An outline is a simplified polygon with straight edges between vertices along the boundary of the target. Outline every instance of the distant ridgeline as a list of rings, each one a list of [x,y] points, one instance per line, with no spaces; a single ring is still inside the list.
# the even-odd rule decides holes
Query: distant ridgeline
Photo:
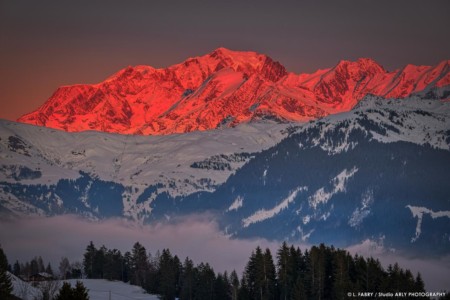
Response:
[[[306,121],[349,110],[368,94],[389,98],[403,98],[418,94],[435,99],[445,99],[449,97],[450,75],[449,61],[443,61],[434,66],[420,66],[408,65],[398,70],[388,71],[372,59],[362,58],[355,61],[341,61],[331,68],[318,70],[311,74],[296,74],[287,72],[284,66],[265,55],[248,51],[234,51],[220,47],[209,54],[192,58],[164,69],[156,69],[150,66],[126,67],[99,84],[81,84],[61,87],[38,109],[19,118],[20,122],[75,132],[90,130],[128,134],[159,135],[216,129],[256,121],[289,122]]]

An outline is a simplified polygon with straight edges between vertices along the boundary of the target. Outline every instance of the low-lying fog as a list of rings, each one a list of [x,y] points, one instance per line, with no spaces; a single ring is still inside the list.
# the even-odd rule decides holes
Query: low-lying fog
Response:
[[[131,250],[134,243],[138,241],[153,255],[158,250],[169,248],[172,254],[177,254],[181,261],[187,256],[193,259],[194,263],[207,262],[218,272],[235,270],[241,275],[251,253],[258,245],[264,248],[270,248],[276,262],[276,251],[281,243],[262,239],[246,240],[229,239],[220,232],[216,224],[210,216],[194,216],[169,224],[140,225],[132,222],[121,220],[107,220],[99,222],[90,222],[75,216],[66,215],[48,218],[34,218],[11,220],[0,220],[0,243],[8,258],[9,263],[13,264],[16,259],[22,262],[31,260],[34,256],[42,256],[45,263],[50,262],[56,271],[62,256],[68,257],[71,262],[82,261],[83,255],[87,245],[92,240],[97,248],[104,245],[109,249],[117,248],[123,252]],[[437,259],[431,259],[426,257],[411,259],[386,251],[370,241],[347,248],[352,254],[357,253],[366,257],[371,256],[379,259],[384,267],[397,261],[401,267],[410,269],[415,275],[420,272],[429,291],[438,291],[450,288],[450,255]],[[295,244],[304,249],[310,245]]]

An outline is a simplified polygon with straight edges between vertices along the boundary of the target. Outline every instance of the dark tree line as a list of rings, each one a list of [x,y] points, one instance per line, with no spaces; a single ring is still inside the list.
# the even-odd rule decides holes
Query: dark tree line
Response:
[[[62,279],[71,279],[73,278],[78,279],[82,277],[83,267],[80,262],[76,262],[70,263],[68,257],[62,257],[59,264],[58,268],[55,273],[51,264],[45,264],[41,256],[37,256],[28,261],[24,263],[20,263],[17,259],[11,268],[11,271],[14,275],[23,279],[27,280],[32,276],[41,273],[46,273],[49,277],[54,278],[58,277],[57,274]]]
[[[4,253],[2,248],[0,246],[0,299],[13,299],[12,294],[13,287],[12,284],[11,279],[8,273],[7,274],[9,267],[8,262],[5,254]]]
[[[304,252],[299,248],[282,243],[274,258],[270,250],[257,247],[251,254],[241,277],[234,271],[230,273],[216,273],[208,263],[195,264],[190,258],[185,258],[183,262],[167,248],[151,256],[139,242],[135,243],[131,251],[123,254],[117,249],[108,249],[104,246],[97,248],[92,242],[87,246],[84,256],[82,268],[87,278],[99,278],[122,281],[141,286],[150,293],[159,294],[162,299],[213,299],[217,300],[258,299],[346,299],[348,294],[367,291],[374,292],[424,292],[425,288],[420,273],[415,276],[408,269],[402,269],[398,264],[390,265],[385,270],[377,259],[349,255],[347,251],[321,245],[312,247]],[[13,267],[9,265],[1,247],[0,250],[0,297],[7,299],[11,295],[12,285],[7,271],[14,272],[26,266],[34,271],[46,271],[42,258],[38,257],[23,265],[16,262]],[[79,295],[75,299],[87,297],[87,292],[81,284],[76,287],[64,286],[59,292],[59,299],[72,299],[70,295]],[[60,271],[68,271],[67,266],[72,266],[65,257],[60,262]]]
[[[424,292],[424,284],[420,272],[415,278],[410,271],[401,269],[397,264],[384,270],[379,261],[372,258],[366,259],[358,255],[352,256],[346,251],[323,245],[315,246],[303,252],[298,248],[283,243],[277,252],[277,280],[278,294],[277,299],[346,299],[349,292],[357,293],[366,291],[375,292],[400,292],[404,291],[419,292]],[[276,299],[269,297],[264,299]]]
[[[84,287],[83,283],[79,281],[77,281],[75,287],[72,288],[70,284],[66,282],[64,282],[56,297],[56,300],[89,300],[88,290]]]
[[[0,246],[0,299],[9,300],[21,299],[13,294],[13,286],[11,276],[10,274],[20,277],[25,277],[30,276],[30,274],[42,273],[44,272],[50,275],[54,275],[50,263],[45,268],[43,260],[40,256],[34,258],[29,262],[21,265],[17,260],[12,266],[8,264],[8,262],[2,248]],[[34,299],[50,299],[63,300],[89,300],[88,291],[84,286],[82,282],[77,281],[76,286],[72,289],[69,283],[64,283],[60,290],[58,281],[54,281],[53,278],[49,278],[49,280],[37,285],[42,294],[40,295],[34,295]],[[81,275],[81,269],[78,270],[73,268],[78,266],[77,262],[71,266],[67,258],[63,257],[60,264],[60,271],[71,271]],[[28,299],[29,295],[25,293],[23,296]],[[15,292],[21,293],[22,291],[19,290]],[[65,277],[66,273],[62,276]]]
[[[117,249],[110,250],[103,246],[98,250],[92,242],[87,247],[84,256],[83,265],[85,273],[88,278],[100,278],[114,280],[121,280],[132,284],[141,286],[150,293],[159,294],[164,299],[173,299],[178,296],[184,299],[230,299],[222,296],[229,293],[230,282],[227,273],[223,274],[216,274],[209,264],[200,263],[196,267],[191,259],[186,258],[182,264],[179,258],[171,253],[169,249],[164,249],[153,256],[147,253],[146,248],[139,243],[135,243],[131,251],[123,254]]]
[[[24,262],[26,263],[21,263],[20,264],[18,260],[16,260],[12,267],[12,273],[16,276],[20,277],[27,278],[34,274],[45,272],[49,274],[50,275],[54,275],[53,269],[50,263],[49,262],[46,266],[41,256],[37,256],[28,261]]]
[[[236,272],[216,273],[208,263],[195,264],[191,259],[187,258],[182,262],[166,248],[152,257],[140,243],[135,243],[131,251],[123,254],[116,249],[111,250],[103,246],[97,249],[92,242],[86,248],[83,261],[84,271],[88,278],[102,278],[122,281],[141,286],[150,293],[159,294],[162,299],[213,299],[217,300],[258,299],[346,299],[348,293],[365,291],[376,292],[424,292],[424,283],[419,272],[415,277],[409,270],[402,269],[398,264],[391,265],[385,270],[377,260],[356,255],[352,256],[346,251],[323,245],[315,246],[305,251],[283,243],[274,257],[269,249],[256,248],[251,254],[240,279]]]

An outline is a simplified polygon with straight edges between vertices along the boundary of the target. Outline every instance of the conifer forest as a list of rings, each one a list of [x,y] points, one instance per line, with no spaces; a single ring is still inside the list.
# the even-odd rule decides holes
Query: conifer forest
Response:
[[[164,249],[153,254],[149,253],[143,245],[136,241],[131,250],[124,253],[116,249],[109,249],[104,246],[97,248],[91,240],[85,249],[82,262],[70,264],[64,257],[59,264],[59,274],[62,279],[76,278],[103,279],[124,282],[143,287],[148,293],[159,295],[161,299],[213,299],[217,300],[260,299],[345,299],[362,291],[395,293],[404,291],[415,292],[425,292],[425,286],[420,274],[413,274],[410,270],[401,268],[397,263],[384,268],[378,260],[357,255],[351,255],[348,251],[321,244],[304,250],[284,242],[275,253],[258,247],[252,251],[242,273],[238,274],[235,270],[216,273],[209,263],[201,262],[197,265],[188,257],[182,260],[168,249]],[[1,276],[2,297],[12,290],[6,274],[5,267],[16,276],[25,277],[35,272],[43,271],[51,274],[55,274],[50,264],[45,266],[41,257],[34,258],[31,262],[21,263],[17,261],[11,266],[7,264],[6,258],[3,254]],[[70,287],[63,286],[59,294],[70,293]]]

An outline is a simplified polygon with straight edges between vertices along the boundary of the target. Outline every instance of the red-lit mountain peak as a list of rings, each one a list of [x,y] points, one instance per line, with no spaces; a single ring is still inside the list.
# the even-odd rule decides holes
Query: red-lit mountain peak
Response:
[[[450,84],[449,65],[448,60],[434,67],[422,66],[407,66],[399,71],[389,72],[372,59],[362,58],[355,61],[341,61],[332,68],[318,71],[312,74],[299,74],[287,73],[284,66],[265,55],[249,51],[234,51],[224,48],[219,48],[207,55],[190,58],[183,62],[166,68],[158,69],[148,66],[126,67],[99,84],[66,86],[59,88],[46,103],[37,110],[21,118],[17,121],[71,131],[96,130],[119,133],[136,134],[167,134],[212,129],[222,126],[230,126],[257,119],[272,119],[280,121],[305,121],[338,112],[349,110],[368,93],[388,97],[405,97],[413,93],[434,87],[442,87]]]
[[[329,104],[339,111],[352,109],[351,108],[367,93],[366,88],[369,82],[373,81],[374,78],[378,76],[383,76],[386,72],[383,67],[371,59],[365,58],[361,58],[356,61],[352,61],[342,60],[335,66],[322,75],[319,81],[315,85],[313,89],[318,101]]]
[[[211,53],[203,56],[190,58],[183,62],[170,67],[167,70],[174,73],[182,86],[186,89],[196,89],[213,73],[225,68],[230,68],[237,72],[241,73],[247,78],[256,73],[258,73],[265,78],[274,82],[286,75],[286,71],[284,66],[265,55],[249,51],[234,51],[224,48],[218,48]]]
[[[223,64],[228,67],[230,67],[236,71],[253,71],[260,70],[266,58],[265,55],[250,51],[235,51],[222,47],[215,50],[211,53],[205,56],[211,58]]]
[[[356,61],[352,61],[342,60],[333,68],[330,71],[327,75],[330,77],[345,77],[346,79],[350,79],[358,81],[366,77],[372,77],[378,74],[382,74],[386,72],[383,67],[373,60],[368,58],[360,58]]]
[[[247,77],[255,73],[258,73],[265,78],[273,82],[276,82],[287,74],[286,69],[280,63],[275,61],[268,56],[249,51],[248,52],[240,51],[234,51],[224,48],[219,48],[210,54],[210,56],[219,60],[229,67],[236,71],[241,72]]]

